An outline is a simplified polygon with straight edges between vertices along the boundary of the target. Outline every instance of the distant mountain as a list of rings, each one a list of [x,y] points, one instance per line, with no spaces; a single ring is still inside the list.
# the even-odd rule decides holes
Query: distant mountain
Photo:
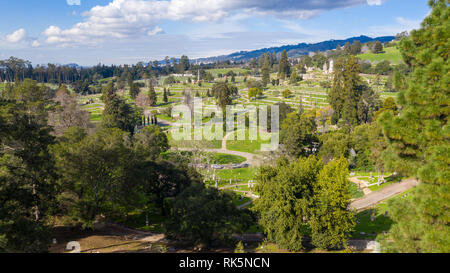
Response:
[[[333,40],[325,41],[317,43],[302,43],[295,45],[288,45],[279,47],[275,47],[267,48],[251,51],[244,51],[233,53],[232,54],[205,58],[200,58],[192,61],[202,63],[200,62],[207,63],[219,61],[248,61],[253,58],[256,58],[260,56],[265,53],[270,53],[274,52],[278,54],[285,50],[288,52],[288,57],[299,57],[302,55],[306,55],[310,52],[324,51],[336,49],[338,45],[343,46],[348,42],[352,43],[355,41],[360,41],[361,43],[365,43],[375,41],[379,41],[383,43],[392,41],[396,38],[393,36],[385,36],[381,37],[373,38],[366,36],[360,36],[358,37],[354,37],[344,40]]]

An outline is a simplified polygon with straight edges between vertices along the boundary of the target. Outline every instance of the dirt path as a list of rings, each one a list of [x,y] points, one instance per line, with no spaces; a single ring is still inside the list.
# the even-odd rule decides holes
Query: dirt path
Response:
[[[372,206],[384,200],[388,199],[392,197],[408,190],[418,185],[417,179],[413,178],[409,178],[399,183],[395,183],[387,186],[377,191],[370,193],[359,199],[355,200],[351,203],[350,208],[359,211]]]

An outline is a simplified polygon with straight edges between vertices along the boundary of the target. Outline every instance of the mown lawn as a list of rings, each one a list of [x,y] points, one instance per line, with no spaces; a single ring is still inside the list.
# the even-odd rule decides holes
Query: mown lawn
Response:
[[[356,226],[355,230],[352,235],[352,238],[365,239],[375,239],[379,235],[380,235],[384,232],[388,232],[393,222],[389,216],[390,208],[388,204],[388,200],[387,200],[377,205],[374,209],[369,209],[356,214],[356,218],[360,221]],[[402,198],[406,194],[408,199],[412,197],[412,193],[416,190],[414,188],[392,198],[393,199],[397,199]],[[371,215],[374,215],[375,217],[374,221],[371,220]]]
[[[403,62],[401,54],[399,50],[395,47],[387,47],[389,48],[384,48],[384,53],[374,54],[370,52],[370,51],[363,54],[356,56],[363,60],[368,60],[372,62],[377,61],[375,62],[380,62],[386,60],[387,60],[394,64],[398,64]]]
[[[360,198],[364,196],[364,194],[360,189],[359,191],[358,185],[352,182],[350,184],[350,192],[353,199]]]
[[[250,140],[248,130],[246,130],[245,135],[245,140],[229,140],[233,137],[229,137],[227,141],[227,148],[228,150],[244,152],[249,153],[255,153],[259,151],[261,151],[261,144],[270,144],[270,134],[264,133],[266,134],[261,135],[259,132],[257,139],[258,140]]]
[[[215,153],[214,156],[213,160],[213,164],[237,164],[242,163],[246,161],[246,158],[244,157],[234,155],[218,153]]]
[[[258,170],[257,168],[242,168],[240,169],[232,169],[222,170],[216,171],[216,174],[220,179],[227,180],[231,179],[236,180],[241,180],[241,183],[245,183],[249,181],[250,180],[254,180]]]

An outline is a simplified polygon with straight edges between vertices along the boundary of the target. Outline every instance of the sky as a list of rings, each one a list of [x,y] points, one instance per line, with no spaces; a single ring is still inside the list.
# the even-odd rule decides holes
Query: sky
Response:
[[[391,35],[407,30],[417,29],[430,11],[426,0],[212,0],[13,0],[1,0],[2,14],[0,18],[0,59],[5,59],[11,56],[28,60],[35,64],[55,63],[60,64],[76,63],[80,65],[111,64],[132,64],[141,61],[145,62],[162,59],[166,56],[179,57],[184,54],[192,59],[227,54],[243,50],[250,50],[305,42],[310,43],[334,39],[344,39],[356,36],[365,35],[372,37]]]

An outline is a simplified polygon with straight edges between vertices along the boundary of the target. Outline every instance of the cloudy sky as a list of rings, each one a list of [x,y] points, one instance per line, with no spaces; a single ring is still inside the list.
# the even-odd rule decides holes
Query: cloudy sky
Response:
[[[374,36],[394,35],[399,32],[419,27],[420,23],[429,11],[425,0],[216,0],[20,0],[2,1],[2,15],[0,21],[0,60],[13,56],[29,60],[36,64],[49,63],[77,63],[81,65],[92,65],[97,63],[114,64],[135,63],[139,61],[147,61],[185,54],[191,58],[215,56],[242,50],[251,50],[266,47],[305,42],[316,42],[332,39],[342,39],[361,35]]]

